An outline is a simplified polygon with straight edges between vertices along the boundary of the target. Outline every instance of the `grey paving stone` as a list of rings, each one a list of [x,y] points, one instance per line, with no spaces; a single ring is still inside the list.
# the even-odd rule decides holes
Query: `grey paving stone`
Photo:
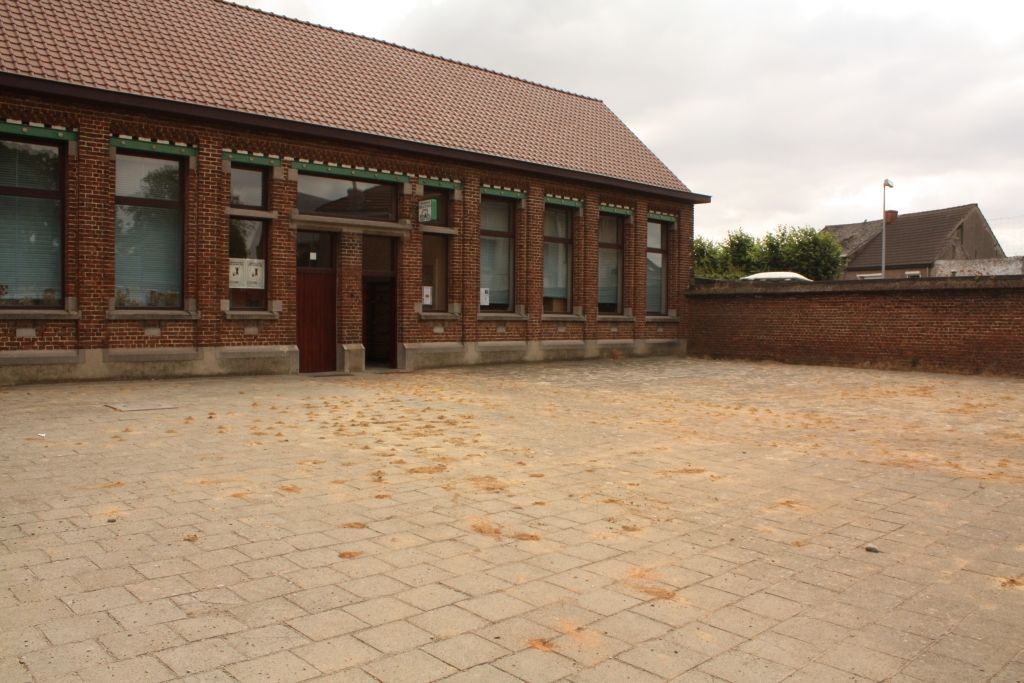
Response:
[[[731,651],[716,656],[701,665],[700,670],[733,683],[771,683],[783,680],[793,673],[792,668],[739,651]]]
[[[544,651],[530,648],[507,656],[494,662],[494,666],[520,680],[530,683],[549,683],[569,675],[577,671],[576,665],[570,660],[554,652]]]
[[[352,667],[358,666],[382,656],[380,652],[353,637],[346,635],[294,648],[294,653],[324,673],[336,672]]]
[[[155,683],[175,679],[175,674],[152,656],[144,656],[110,663],[86,669],[77,673],[80,679],[87,683],[119,683],[127,681],[134,683]]]
[[[53,680],[59,677],[113,661],[110,656],[99,643],[93,640],[86,640],[33,651],[22,655],[21,661],[36,680]]]
[[[433,637],[430,633],[405,621],[395,621],[360,631],[355,633],[355,637],[387,655],[414,649],[432,641]]]
[[[226,667],[226,671],[238,681],[270,681],[284,683],[291,683],[310,679],[318,676],[320,672],[311,665],[289,652],[279,652],[269,655],[236,663]]]
[[[691,650],[682,646],[660,640],[641,644],[619,654],[618,659],[665,679],[670,679],[680,675],[697,666],[708,659],[708,654]]]
[[[493,661],[508,654],[508,650],[475,634],[464,634],[423,646],[424,651],[452,666],[461,670],[468,670]]]
[[[210,638],[203,640],[159,651],[155,653],[158,659],[178,675],[193,674],[219,668],[244,659],[244,656],[233,648],[222,638]]]
[[[383,683],[424,683],[441,679],[456,672],[456,669],[420,650],[414,650],[378,660],[363,666],[365,670]]]

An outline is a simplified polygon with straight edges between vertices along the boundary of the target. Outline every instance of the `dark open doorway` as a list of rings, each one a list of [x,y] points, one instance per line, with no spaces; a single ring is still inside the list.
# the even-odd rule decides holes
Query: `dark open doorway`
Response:
[[[395,238],[371,235],[365,235],[363,239],[363,341],[366,364],[390,367],[397,367],[397,242]]]

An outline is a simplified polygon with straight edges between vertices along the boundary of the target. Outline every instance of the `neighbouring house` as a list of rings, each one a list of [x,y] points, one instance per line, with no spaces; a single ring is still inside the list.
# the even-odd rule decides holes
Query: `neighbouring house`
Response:
[[[0,0],[0,382],[63,379],[266,372],[358,371],[370,363],[409,368],[451,364],[685,351],[684,295],[691,278],[694,205],[710,200],[688,188],[600,101],[395,45],[216,0],[145,2],[134,0]]]
[[[987,259],[1005,257],[1002,248],[977,204],[898,215],[896,211],[887,212],[885,263],[885,276],[891,278],[935,277],[941,275],[936,270],[936,261],[943,260]],[[882,220],[826,226],[823,230],[832,234],[842,246],[846,267],[843,279],[873,279],[881,277],[882,234]]]
[[[968,277],[993,276],[1024,275],[1024,256],[1017,256],[1013,257],[958,260],[940,260],[935,262],[932,276],[937,277]]]

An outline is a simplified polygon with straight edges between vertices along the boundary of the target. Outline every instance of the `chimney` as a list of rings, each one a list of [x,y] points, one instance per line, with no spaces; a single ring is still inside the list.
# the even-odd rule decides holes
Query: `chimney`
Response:
[[[898,210],[885,210],[885,223],[888,225],[893,223],[896,219],[898,215]]]

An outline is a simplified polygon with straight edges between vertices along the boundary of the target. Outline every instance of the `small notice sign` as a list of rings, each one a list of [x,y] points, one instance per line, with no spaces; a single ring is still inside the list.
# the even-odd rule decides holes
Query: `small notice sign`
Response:
[[[489,288],[480,288],[480,306],[486,306],[490,304]]]
[[[433,306],[433,286],[422,286],[422,304],[425,306]]]
[[[230,258],[229,263],[229,287],[236,289],[263,289],[265,285],[265,259]]]
[[[421,223],[431,222],[437,220],[438,215],[437,200],[432,198],[419,201],[418,204],[418,221]]]

